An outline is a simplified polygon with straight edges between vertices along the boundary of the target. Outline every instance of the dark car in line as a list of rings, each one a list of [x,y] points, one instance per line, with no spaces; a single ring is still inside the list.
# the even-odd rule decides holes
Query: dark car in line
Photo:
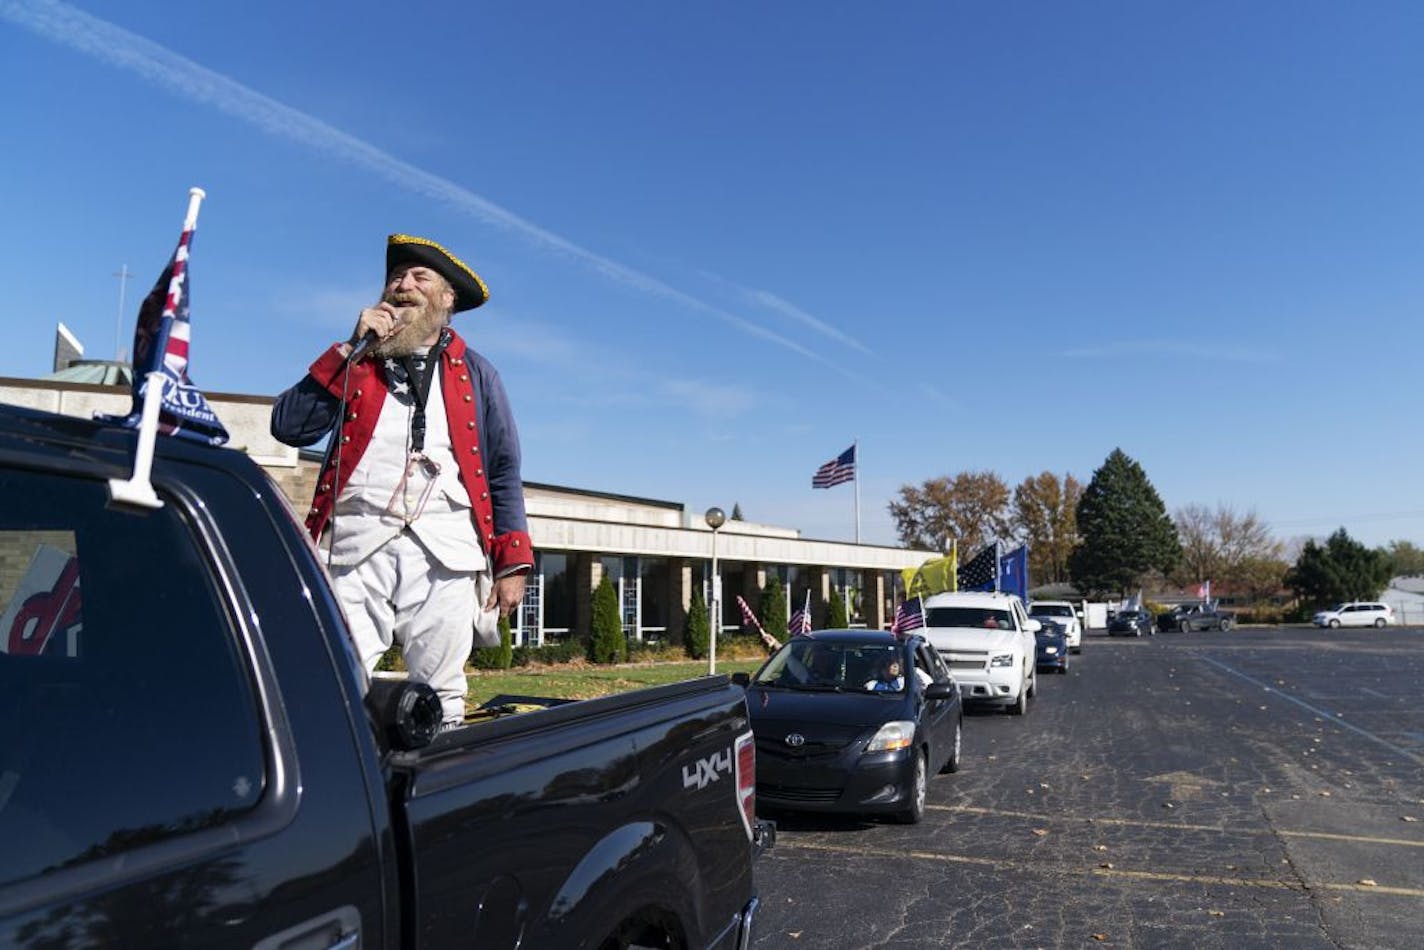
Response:
[[[1209,630],[1228,631],[1234,626],[1235,616],[1233,612],[1219,610],[1215,604],[1183,604],[1157,617],[1158,629],[1185,632]]]
[[[1041,670],[1049,670],[1061,674],[1067,674],[1070,663],[1070,649],[1066,627],[1060,623],[1040,620],[1041,627],[1036,633],[1036,667]]]
[[[908,824],[923,819],[929,775],[959,769],[962,731],[962,710],[959,688],[939,654],[920,635],[898,636],[879,630],[827,630],[791,638],[755,674],[735,674],[733,680],[744,685],[756,747],[756,786],[758,806],[762,809],[890,815]]]
[[[1154,635],[1157,631],[1157,621],[1151,613],[1145,610],[1124,610],[1115,614],[1108,624],[1108,636],[1129,636],[1138,637]]]

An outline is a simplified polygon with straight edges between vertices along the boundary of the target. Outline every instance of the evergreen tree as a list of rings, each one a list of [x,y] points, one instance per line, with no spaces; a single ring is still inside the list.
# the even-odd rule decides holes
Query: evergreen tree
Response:
[[[826,629],[845,629],[849,626],[844,591],[833,591],[829,604],[828,617],[826,624]]]
[[[771,574],[762,590],[760,608],[763,627],[768,634],[776,639],[784,641],[788,635],[788,614],[783,586],[779,576]]]
[[[1142,576],[1154,571],[1169,573],[1182,557],[1177,531],[1161,499],[1140,465],[1116,447],[1092,477],[1077,506],[1076,521],[1081,543],[1069,558],[1073,582],[1080,591],[1095,596],[1125,593],[1138,587]]]
[[[590,646],[590,658],[593,662],[613,664],[627,659],[627,642],[622,627],[616,590],[606,574],[593,593],[592,616],[592,636]]]
[[[1313,540],[1307,541],[1295,565],[1286,574],[1286,584],[1309,606],[1319,607],[1345,601],[1375,599],[1388,584],[1393,572],[1392,560],[1387,552],[1379,549],[1370,549],[1350,537],[1342,526],[1321,546]]]
[[[742,511],[739,504],[734,502],[733,510],[730,516],[730,520],[739,521],[744,521]]]
[[[692,659],[702,659],[707,656],[710,642],[710,624],[708,608],[700,588],[695,588],[692,594],[691,603],[687,614],[684,638],[686,651]]]
[[[513,638],[511,626],[508,616],[501,616],[498,622],[498,627],[500,642],[497,648],[496,669],[508,669],[512,667],[513,647],[512,642]]]

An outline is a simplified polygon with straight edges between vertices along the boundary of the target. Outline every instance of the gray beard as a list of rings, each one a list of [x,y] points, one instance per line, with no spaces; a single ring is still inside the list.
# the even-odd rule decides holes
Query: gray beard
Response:
[[[379,358],[412,356],[417,350],[429,346],[432,339],[448,321],[447,315],[431,306],[423,305],[417,308],[410,308],[404,326],[391,336],[372,345],[371,352]]]

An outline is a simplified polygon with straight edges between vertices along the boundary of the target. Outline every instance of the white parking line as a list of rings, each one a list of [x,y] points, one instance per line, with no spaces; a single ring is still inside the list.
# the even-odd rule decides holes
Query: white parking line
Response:
[[[1407,749],[1400,747],[1365,729],[1345,721],[1336,714],[1325,711],[1283,690],[1263,682],[1218,660],[1201,653],[1194,653],[1195,656],[1240,679],[1259,687],[1264,691],[1280,697],[1342,728],[1349,730],[1374,742],[1418,764],[1424,764],[1424,758]]]

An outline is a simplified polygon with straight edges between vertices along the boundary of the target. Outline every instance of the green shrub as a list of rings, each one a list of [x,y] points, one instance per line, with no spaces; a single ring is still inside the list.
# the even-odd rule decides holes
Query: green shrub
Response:
[[[500,642],[498,646],[490,647],[475,647],[470,658],[470,665],[477,669],[510,669],[513,658],[512,633],[508,618],[501,616],[498,622]]]
[[[625,661],[627,654],[627,640],[623,632],[619,609],[617,594],[609,578],[604,575],[593,594],[592,617],[592,633],[589,658],[596,663],[610,664]]]
[[[830,599],[826,629],[844,629],[848,627],[848,620],[844,596],[842,592],[833,592]]]
[[[575,638],[565,641],[547,644],[541,647],[520,646],[512,650],[512,666],[519,667],[557,665],[585,659],[588,653],[588,647],[585,641]]]
[[[694,659],[706,658],[710,640],[710,623],[708,609],[700,589],[694,589],[686,620],[684,640],[687,655]]]
[[[760,607],[763,626],[767,633],[778,640],[785,641],[788,635],[788,616],[783,586],[779,578],[773,574],[768,579],[762,590]]]
[[[377,662],[375,669],[382,672],[406,672],[406,667],[404,661],[402,648],[399,643],[394,643]]]

